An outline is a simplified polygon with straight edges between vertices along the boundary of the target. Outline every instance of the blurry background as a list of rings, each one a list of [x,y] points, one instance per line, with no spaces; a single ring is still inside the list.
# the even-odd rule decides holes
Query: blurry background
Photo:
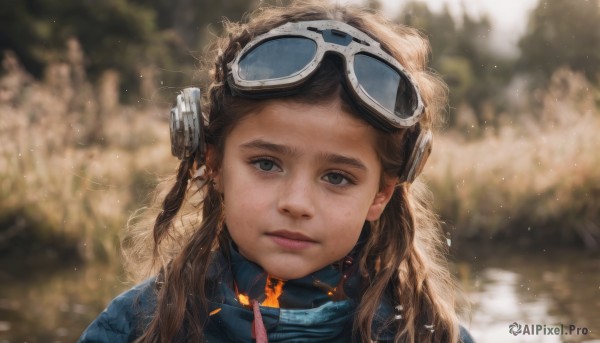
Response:
[[[462,320],[479,342],[591,342],[600,340],[600,137],[600,6],[599,0],[462,1],[458,0],[400,1],[350,1],[382,10],[390,19],[420,28],[432,41],[431,67],[443,76],[451,90],[446,124],[437,136],[433,154],[423,178],[429,185],[450,246],[453,270],[472,301],[471,315]],[[0,224],[0,342],[72,342],[115,295],[131,286],[120,267],[118,235],[134,211],[150,202],[149,193],[161,178],[173,172],[178,161],[170,156],[167,111],[178,88],[202,84],[206,77],[197,70],[208,42],[221,32],[221,19],[240,20],[247,11],[275,1],[219,0],[107,0],[103,1],[3,0],[0,4]],[[522,324],[573,324],[591,331],[586,336],[511,336],[507,327],[514,322]]]

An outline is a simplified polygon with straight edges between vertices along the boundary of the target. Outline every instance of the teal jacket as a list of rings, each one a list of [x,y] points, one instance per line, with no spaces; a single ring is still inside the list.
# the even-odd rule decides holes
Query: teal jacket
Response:
[[[121,343],[132,342],[141,335],[143,328],[150,322],[152,313],[156,304],[155,290],[154,283],[155,279],[152,278],[123,293],[114,299],[109,305],[89,326],[83,333],[78,341],[80,343]],[[219,332],[212,329],[207,334],[207,338],[208,342],[235,342],[229,338],[226,331]],[[473,339],[466,329],[461,327],[460,335],[463,343],[474,343]],[[306,338],[308,339],[302,341],[294,340],[292,342],[320,342],[323,340]],[[342,337],[340,342],[351,342],[351,338],[347,337]],[[346,327],[348,335],[352,330]],[[269,342],[276,341],[270,339]]]
[[[283,286],[283,292],[279,298],[281,308],[275,308],[259,306],[260,312],[269,343],[288,342],[331,342],[353,342],[352,333],[353,314],[356,304],[359,277],[353,271],[357,267],[352,265],[352,252],[344,263],[327,267],[301,279],[287,281]],[[264,299],[264,293],[267,276],[260,267],[244,258],[232,247],[229,259],[218,253],[213,263],[214,267],[208,275],[218,275],[218,281],[209,286],[211,315],[204,331],[207,342],[254,342],[252,337],[254,314],[253,309],[243,305],[238,300],[238,294],[242,293],[261,303]],[[84,343],[101,342],[131,342],[140,336],[151,320],[156,306],[157,287],[155,278],[151,278],[116,297],[99,316],[84,332],[78,342]],[[385,296],[375,316],[372,324],[374,340],[384,342],[393,341],[395,326],[399,314],[391,302]],[[335,288],[327,285],[344,289],[344,299],[337,297],[333,302],[331,293],[323,290]],[[473,343],[472,338],[466,330],[461,327],[461,338],[464,343]]]

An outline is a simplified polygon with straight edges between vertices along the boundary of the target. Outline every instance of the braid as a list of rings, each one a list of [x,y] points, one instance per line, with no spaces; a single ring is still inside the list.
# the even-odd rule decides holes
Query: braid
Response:
[[[163,237],[167,234],[173,219],[180,209],[182,205],[187,190],[188,182],[190,178],[190,170],[193,164],[193,158],[190,157],[181,161],[178,168],[176,176],[176,181],[166,196],[162,204],[162,210],[157,217],[154,226],[153,234],[154,240],[154,254],[158,254],[158,247]]]
[[[165,280],[159,290],[156,312],[146,332],[137,342],[142,343],[170,342],[175,340],[194,341],[203,341],[203,328],[208,317],[208,305],[206,301],[206,278],[211,261],[211,252],[216,246],[218,242],[224,241],[226,233],[223,229],[223,205],[220,193],[215,189],[212,183],[208,182],[206,186],[206,196],[203,202],[203,211],[204,219],[200,228],[196,230],[181,252],[169,265],[167,269],[163,271]]]

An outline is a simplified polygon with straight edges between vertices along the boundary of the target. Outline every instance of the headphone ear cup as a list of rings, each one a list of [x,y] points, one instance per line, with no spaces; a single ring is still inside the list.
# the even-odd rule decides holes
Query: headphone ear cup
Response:
[[[416,140],[410,157],[407,162],[400,177],[400,182],[405,182],[412,183],[419,175],[422,171],[429,156],[432,150],[433,140],[433,133],[429,130],[420,130],[419,135]]]
[[[206,148],[205,135],[205,128],[208,124],[208,120],[202,112],[200,103],[201,95],[199,88],[191,87],[182,90],[177,96],[176,103],[171,110],[170,115],[170,129],[171,149],[172,155],[182,160],[194,156],[200,166],[205,163]]]

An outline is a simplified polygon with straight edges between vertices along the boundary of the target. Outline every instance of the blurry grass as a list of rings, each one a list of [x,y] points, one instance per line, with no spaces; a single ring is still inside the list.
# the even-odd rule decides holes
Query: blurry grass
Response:
[[[527,230],[545,230],[535,237],[550,236],[572,239],[575,232],[588,232],[597,236],[600,210],[600,138],[597,133],[600,128],[600,122],[597,117],[590,116],[575,123],[567,130],[561,129],[529,135],[522,134],[509,130],[504,130],[501,135],[474,142],[467,142],[443,136],[436,142],[436,152],[427,171],[427,178],[433,191],[440,214],[451,225],[457,227],[457,234],[464,236],[496,235],[500,234],[509,235]]]
[[[532,245],[542,243],[574,245],[583,245],[593,249],[600,247],[600,120],[600,114],[595,104],[597,92],[578,76],[564,70],[557,72],[549,89],[541,98],[541,108],[536,122],[531,122],[532,114],[524,114],[519,122],[489,130],[482,139],[468,141],[452,132],[441,136],[435,143],[434,153],[425,174],[434,194],[436,207],[445,223],[447,231],[456,239],[475,238],[482,240],[501,238],[513,244]]]
[[[156,108],[143,110],[117,106],[102,114],[100,127],[87,118],[100,112],[84,108],[69,109],[68,99],[61,98],[46,84],[25,84],[17,96],[0,103],[0,133],[2,140],[0,147],[0,251],[6,254],[16,251],[25,256],[38,246],[51,246],[49,250],[77,250],[76,257],[90,259],[117,256],[118,231],[124,227],[131,212],[143,204],[145,197],[155,185],[159,174],[166,174],[176,163],[170,159],[167,124],[157,113],[163,113]]]

